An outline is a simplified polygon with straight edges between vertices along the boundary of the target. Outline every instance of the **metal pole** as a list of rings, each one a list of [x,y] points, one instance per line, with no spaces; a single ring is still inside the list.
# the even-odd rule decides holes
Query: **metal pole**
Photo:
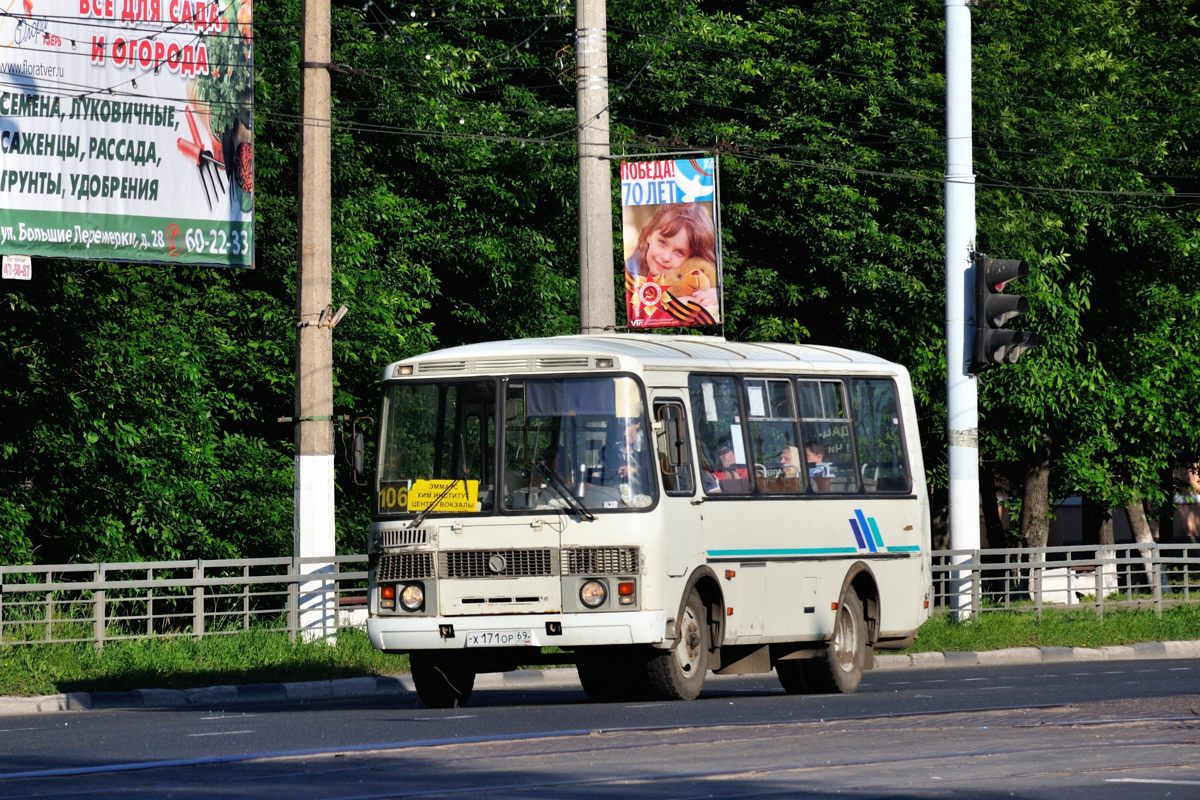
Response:
[[[947,159],[945,177],[945,269],[950,549],[978,551],[980,544],[980,498],[978,472],[978,428],[977,383],[967,371],[970,355],[965,349],[974,332],[974,295],[969,280],[976,234],[975,211],[975,182],[972,159],[970,0],[944,0],[946,31],[946,101]],[[955,615],[960,618],[968,618],[975,610],[966,605],[962,591],[955,591]],[[960,572],[952,578],[961,585],[965,574]]]
[[[331,238],[330,233],[331,205],[330,170],[331,155],[329,58],[331,53],[330,0],[305,0],[302,75],[302,118],[300,172],[300,232],[298,280],[294,514],[295,554],[300,558],[334,556],[334,470],[332,412]],[[318,580],[301,587],[300,631],[306,639],[331,638],[333,634],[330,588]],[[312,572],[324,571],[313,565]]]
[[[576,8],[577,108],[577,144],[579,199],[579,250],[581,333],[599,333],[615,327],[613,226],[608,106],[608,78],[605,0],[578,0]]]

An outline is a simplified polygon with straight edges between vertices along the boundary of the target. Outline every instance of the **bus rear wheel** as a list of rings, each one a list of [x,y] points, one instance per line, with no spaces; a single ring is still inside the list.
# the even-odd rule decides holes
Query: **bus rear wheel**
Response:
[[[841,599],[835,619],[833,635],[823,653],[799,662],[804,685],[808,691],[819,693],[854,693],[858,688],[867,660],[867,627],[862,601],[852,589]]]
[[[777,678],[787,694],[804,694],[811,691],[805,681],[803,665],[803,660],[787,660],[776,662],[775,667]]]
[[[706,677],[711,646],[707,610],[697,593],[693,591],[689,595],[678,625],[678,634],[674,644],[669,650],[655,652],[645,666],[651,689],[655,695],[663,699],[690,700],[699,696]]]
[[[469,700],[473,690],[476,674],[474,668],[458,653],[414,652],[410,654],[410,669],[417,693],[423,704],[430,708],[455,708],[465,706]]]

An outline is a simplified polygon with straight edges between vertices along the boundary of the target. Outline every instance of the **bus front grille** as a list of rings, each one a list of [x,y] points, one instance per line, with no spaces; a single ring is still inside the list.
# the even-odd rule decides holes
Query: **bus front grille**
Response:
[[[378,582],[423,579],[435,578],[433,554],[428,552],[389,554],[381,556],[379,560],[376,573]]]
[[[378,545],[385,548],[411,545],[426,544],[431,540],[431,529],[425,528],[384,529],[378,533]]]
[[[562,570],[564,574],[574,575],[587,574],[591,575],[602,574],[637,574],[639,557],[637,547],[589,547],[564,550]]]
[[[440,553],[440,575],[447,578],[490,578],[550,576],[554,574],[552,552],[549,548],[537,549],[466,550],[454,551],[444,551]]]

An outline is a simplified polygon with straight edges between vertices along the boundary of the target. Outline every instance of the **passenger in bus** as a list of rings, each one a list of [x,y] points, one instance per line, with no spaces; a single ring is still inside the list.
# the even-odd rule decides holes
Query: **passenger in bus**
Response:
[[[645,480],[649,473],[649,463],[645,436],[642,430],[642,419],[632,418],[625,422],[624,435],[614,443],[605,447],[605,453],[603,482],[607,485],[616,486],[627,485],[631,496],[647,494],[645,487]]]
[[[736,455],[731,443],[725,439],[717,448],[718,467],[713,474],[719,480],[721,491],[745,491],[748,485],[749,473],[746,465],[736,463]]]
[[[800,462],[799,451],[797,447],[792,445],[786,445],[780,453],[778,458],[780,466],[780,471],[779,476],[786,478],[800,478]]]
[[[821,492],[828,491],[830,486],[830,480],[834,475],[833,466],[826,459],[828,450],[824,443],[817,441],[813,441],[806,444],[806,460],[809,479],[814,490]]]
[[[700,460],[701,476],[701,482],[704,492],[708,494],[717,493],[721,492],[720,482],[715,470],[708,458],[702,455]]]

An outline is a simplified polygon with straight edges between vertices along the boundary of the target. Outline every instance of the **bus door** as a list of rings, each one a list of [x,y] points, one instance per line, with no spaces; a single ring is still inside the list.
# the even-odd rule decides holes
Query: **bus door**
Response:
[[[701,521],[700,505],[697,500],[695,463],[684,399],[680,394],[654,390],[652,397],[656,453],[663,486],[661,505],[664,535],[665,565],[669,577],[682,577],[691,565],[704,562],[700,531]]]

